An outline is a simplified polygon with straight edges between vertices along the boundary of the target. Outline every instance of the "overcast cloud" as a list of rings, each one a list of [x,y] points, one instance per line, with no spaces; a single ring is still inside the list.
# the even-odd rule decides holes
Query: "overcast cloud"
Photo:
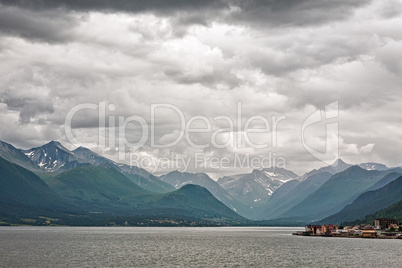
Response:
[[[0,139],[22,148],[37,146],[56,139],[71,149],[80,144],[70,144],[65,135],[64,123],[68,110],[79,104],[104,102],[115,105],[116,109],[106,113],[111,116],[124,116],[139,115],[150,122],[150,104],[165,103],[176,105],[188,119],[194,116],[206,116],[213,123],[212,130],[229,127],[223,122],[214,122],[215,116],[227,116],[237,120],[238,101],[241,102],[243,123],[252,116],[287,116],[278,125],[277,147],[254,149],[244,144],[238,148],[215,148],[195,149],[184,139],[176,145],[167,149],[152,148],[149,142],[140,147],[130,149],[144,157],[154,158],[176,154],[191,158],[197,151],[212,156],[232,158],[237,153],[263,157],[271,152],[286,159],[286,167],[300,174],[324,164],[307,152],[302,143],[301,130],[304,121],[313,113],[336,101],[339,103],[339,143],[340,155],[346,162],[357,163],[372,161],[394,166],[402,165],[398,148],[402,141],[402,26],[402,1],[358,1],[280,0],[196,1],[49,1],[0,1]],[[77,113],[73,120],[73,131],[81,144],[94,140],[98,134],[98,115],[96,111],[86,110]],[[173,140],[180,134],[177,113],[160,110],[156,115],[155,127],[156,141],[161,143]],[[309,130],[306,140],[310,146],[320,149],[325,148],[326,125],[322,123]],[[189,171],[208,172],[214,176],[249,171],[200,167]],[[117,146],[108,145],[91,148],[117,161]],[[137,124],[128,124],[126,137],[133,142],[141,138],[141,130]],[[211,134],[200,134],[191,137],[199,144],[208,142]],[[272,143],[272,136],[257,136],[254,141]],[[224,132],[216,137],[223,143],[229,138],[230,133]],[[157,174],[171,171],[158,169]]]

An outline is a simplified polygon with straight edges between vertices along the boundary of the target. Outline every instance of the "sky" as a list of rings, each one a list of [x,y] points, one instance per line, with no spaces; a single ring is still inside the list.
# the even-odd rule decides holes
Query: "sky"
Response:
[[[235,166],[236,157],[274,161],[300,174],[327,164],[339,156],[348,163],[379,162],[392,166],[402,166],[399,147],[402,143],[402,0],[356,0],[284,0],[186,1],[180,0],[158,1],[105,0],[101,1],[0,0],[0,139],[22,149],[39,146],[56,139],[69,149],[85,146],[113,160],[139,165],[156,174],[162,174],[175,169],[184,170],[184,165],[177,165],[182,159],[191,161],[186,171],[207,173],[216,178],[224,175],[251,171],[255,165]],[[313,115],[325,120],[326,111],[332,115],[326,120],[307,121]],[[200,134],[187,129],[204,129]],[[260,133],[253,133],[248,129],[260,129]],[[221,163],[222,159],[228,159],[229,164]]]

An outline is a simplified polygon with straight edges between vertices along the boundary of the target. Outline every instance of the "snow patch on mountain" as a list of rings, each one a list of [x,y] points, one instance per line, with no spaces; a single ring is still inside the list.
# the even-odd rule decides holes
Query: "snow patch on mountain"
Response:
[[[367,170],[375,170],[382,171],[390,169],[386,166],[387,165],[377,163],[369,162],[367,163],[363,163],[359,164],[359,168],[360,167]]]

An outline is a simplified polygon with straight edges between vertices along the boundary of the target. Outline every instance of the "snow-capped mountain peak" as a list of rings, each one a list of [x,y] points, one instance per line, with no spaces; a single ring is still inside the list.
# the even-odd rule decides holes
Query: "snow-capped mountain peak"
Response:
[[[79,166],[81,161],[76,157],[67,149],[57,141],[52,141],[42,146],[23,151],[24,154],[34,162],[37,166],[46,171],[50,172],[69,169]]]

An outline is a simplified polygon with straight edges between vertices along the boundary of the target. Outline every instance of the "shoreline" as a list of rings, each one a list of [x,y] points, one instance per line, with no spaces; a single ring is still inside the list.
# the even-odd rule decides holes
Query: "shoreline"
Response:
[[[291,234],[295,236],[314,237],[322,237],[341,238],[351,238],[372,239],[402,239],[402,236],[395,236],[397,235],[389,236],[381,236],[369,237],[365,237],[357,235],[323,235],[307,234],[304,232],[295,232]]]

